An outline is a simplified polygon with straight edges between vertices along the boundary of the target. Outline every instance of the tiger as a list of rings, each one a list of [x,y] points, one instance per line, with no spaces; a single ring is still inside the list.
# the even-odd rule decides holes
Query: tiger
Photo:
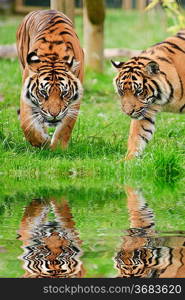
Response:
[[[53,198],[49,199],[33,199],[30,204],[26,207],[23,215],[18,233],[18,238],[22,243],[23,254],[18,258],[23,262],[24,278],[80,278],[84,276],[85,270],[81,261],[80,258],[82,254],[81,246],[82,242],[79,237],[78,233],[75,228],[75,223],[72,218],[71,210],[68,203],[67,199],[62,198],[60,202],[57,201]],[[49,220],[49,214],[53,211],[54,220]]]
[[[134,189],[126,185],[125,189],[127,194],[127,201],[130,218],[130,227],[127,231],[127,234],[123,237],[123,241],[120,249],[114,258],[115,266],[118,272],[118,277],[125,278],[137,277],[138,278],[185,278],[185,236],[181,235],[177,236],[160,236],[155,229],[155,220],[153,211],[148,206],[145,199],[140,191]]]
[[[20,121],[23,132],[26,139],[32,146],[39,147],[48,147],[54,150],[60,142],[60,147],[64,149],[67,148],[72,132],[80,110],[80,101],[83,95],[84,57],[83,50],[80,45],[79,39],[69,18],[61,12],[54,10],[40,10],[32,12],[25,16],[17,31],[16,38],[17,52],[22,71],[22,88],[20,100]],[[53,127],[54,132],[52,136],[49,132],[49,127]]]
[[[185,30],[180,30],[176,35],[169,37],[163,41],[156,44],[143,51],[137,56],[135,56],[125,62],[115,61],[112,60],[112,65],[117,69],[117,74],[113,80],[113,84],[120,99],[122,111],[131,118],[127,149],[127,152],[124,159],[128,160],[139,157],[142,155],[146,145],[151,139],[154,133],[156,117],[158,113],[164,111],[164,112],[185,113],[185,73],[184,68],[182,68],[185,55]]]

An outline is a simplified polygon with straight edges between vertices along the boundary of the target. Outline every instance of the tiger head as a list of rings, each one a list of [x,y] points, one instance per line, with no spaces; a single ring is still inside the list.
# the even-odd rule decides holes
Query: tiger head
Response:
[[[62,236],[66,232],[53,232],[51,233],[47,231],[53,228],[47,228],[47,225],[43,226],[41,225],[39,229],[44,228],[43,235],[42,239],[39,235],[34,236],[30,241],[28,246],[23,246],[24,252],[19,258],[24,261],[23,267],[26,272],[23,277],[40,278],[48,277],[53,278],[74,278],[83,277],[84,273],[83,263],[79,260],[82,253],[81,249],[76,245],[74,241],[70,240],[66,237]]]
[[[25,272],[26,271],[24,275],[25,278],[79,278],[83,277],[84,273],[83,265],[82,264],[79,260],[74,258],[67,260],[67,258],[63,259],[56,259],[52,261],[47,259],[36,258],[34,263],[32,258],[28,263],[27,261],[24,265]]]
[[[53,56],[48,59],[47,57],[42,58],[37,56],[36,52],[30,52],[27,57],[27,78],[25,81],[23,91],[23,98],[32,103],[33,110],[42,120],[50,125],[55,125],[63,119],[67,115],[75,118],[75,107],[78,107],[79,101],[81,99],[83,91],[81,82],[75,75],[78,71],[79,63],[75,61],[74,56],[70,62],[68,56],[62,60],[58,60]]]
[[[125,63],[123,62],[111,62],[118,71],[118,75],[114,78],[114,84],[116,91],[121,98],[121,105],[122,111],[128,115],[132,118],[140,120],[146,118],[147,114],[151,107],[155,104],[159,104],[160,94],[157,83],[155,79],[159,76],[160,72],[159,66],[157,62],[147,59],[147,64],[144,60],[140,60],[137,56]]]

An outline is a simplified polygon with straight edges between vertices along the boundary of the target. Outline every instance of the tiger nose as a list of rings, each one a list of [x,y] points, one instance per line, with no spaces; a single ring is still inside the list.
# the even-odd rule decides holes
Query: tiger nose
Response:
[[[123,107],[123,109],[124,113],[128,115],[128,116],[132,116],[133,112],[134,114],[134,109],[130,109]]]
[[[134,114],[134,109],[128,112],[126,112],[127,115],[132,116],[133,112]]]
[[[59,115],[60,111],[58,111],[50,110],[49,112],[52,117],[55,118]]]

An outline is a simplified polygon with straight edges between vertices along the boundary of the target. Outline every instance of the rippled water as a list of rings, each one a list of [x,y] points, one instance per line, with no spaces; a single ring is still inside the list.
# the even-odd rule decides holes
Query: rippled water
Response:
[[[45,192],[39,191],[39,197],[32,197],[29,193],[12,195],[4,198],[0,207],[0,277],[61,277],[135,277],[185,277],[185,232],[184,221],[178,215],[183,206],[184,200],[179,198],[169,202],[153,196],[148,199],[143,195],[147,192],[124,185],[124,189],[111,190],[102,189],[98,190],[73,190],[71,187],[65,191],[49,192],[47,197]],[[174,211],[174,203],[180,207]],[[175,223],[179,218],[179,226]]]

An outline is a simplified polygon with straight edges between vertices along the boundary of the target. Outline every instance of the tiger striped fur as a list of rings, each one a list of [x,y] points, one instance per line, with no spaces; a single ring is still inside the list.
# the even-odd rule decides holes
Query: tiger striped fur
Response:
[[[28,14],[24,19],[17,32],[17,50],[19,59],[22,69],[23,84],[20,102],[20,120],[22,129],[27,140],[34,146],[50,145],[53,150],[60,141],[62,148],[66,148],[78,115],[83,91],[82,84],[84,63],[83,52],[78,39],[71,22],[63,13],[53,10],[44,10],[42,11],[35,11]],[[48,126],[52,126],[56,128],[51,140],[47,130]]]
[[[25,271],[24,278],[68,278],[83,277],[85,271],[82,262],[79,260],[82,253],[80,246],[82,242],[79,238],[78,234],[75,228],[75,224],[72,218],[71,210],[67,200],[63,198],[58,202],[54,198],[50,199],[34,199],[26,208],[20,225],[19,234],[19,238],[22,242],[23,254],[19,257],[23,263],[23,268]],[[49,220],[49,212],[53,212],[54,216],[54,221]]]
[[[127,202],[130,219],[130,227],[127,231],[127,233],[123,238],[122,245],[115,258],[115,266],[118,271],[118,277],[127,278],[133,277],[156,278],[185,278],[185,235],[177,233],[176,236],[171,235],[167,236],[163,236],[159,235],[155,228],[154,213],[148,206],[141,192],[130,187],[126,186],[125,188],[127,195]]]
[[[128,62],[112,62],[118,71],[118,73],[114,80],[115,88],[121,99],[121,105],[123,112],[132,117],[128,142],[128,150],[126,155],[126,159],[131,159],[140,155],[141,155],[146,145],[152,138],[155,128],[155,119],[158,112],[162,111],[180,113],[185,113],[185,72],[183,67],[183,63],[185,56],[185,30],[182,30],[172,37],[170,37],[163,41],[142,52],[139,56],[131,58]]]

